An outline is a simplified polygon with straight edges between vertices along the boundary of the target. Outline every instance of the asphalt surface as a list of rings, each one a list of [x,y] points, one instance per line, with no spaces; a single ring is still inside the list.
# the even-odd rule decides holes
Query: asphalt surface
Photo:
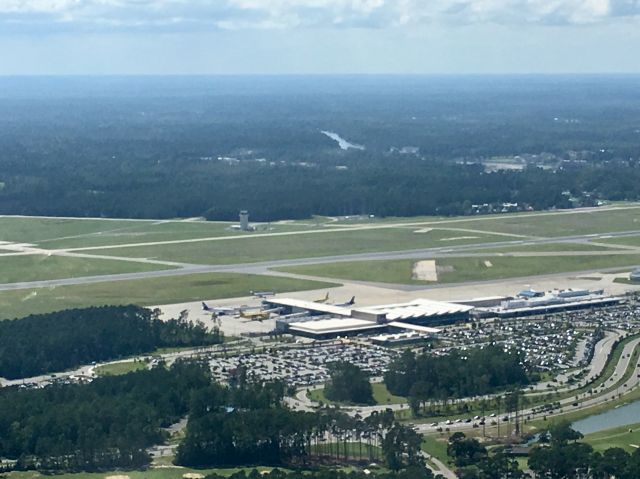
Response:
[[[491,253],[491,249],[516,246],[523,247],[542,244],[587,242],[594,239],[632,236],[640,234],[640,230],[635,230],[606,234],[573,235],[561,237],[497,242],[386,252],[375,252],[289,259],[222,265],[197,265],[135,258],[94,255],[86,252],[80,253],[73,253],[66,250],[52,250],[47,253],[69,256],[77,255],[86,258],[93,258],[129,261],[152,261],[162,264],[177,266],[175,269],[130,273],[101,275],[0,284],[0,291],[4,291],[85,284],[178,276],[199,273],[230,273],[282,275],[289,274],[269,271],[273,268],[342,262],[380,260],[427,259],[455,256],[484,257]],[[630,254],[626,252],[612,251],[594,251],[578,252],[584,255]],[[446,284],[425,286],[407,286],[412,289],[425,289],[451,286]],[[608,269],[587,270],[583,272],[597,272],[618,271],[620,267]],[[518,256],[513,253],[495,253],[501,256]],[[552,278],[558,275],[547,275]],[[640,247],[634,250],[640,252]]]

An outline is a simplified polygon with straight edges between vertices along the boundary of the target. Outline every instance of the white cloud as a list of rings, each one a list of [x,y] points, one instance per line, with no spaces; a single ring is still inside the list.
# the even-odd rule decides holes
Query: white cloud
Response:
[[[478,24],[489,23],[507,25],[534,24],[588,24],[612,22],[622,18],[637,20],[640,16],[640,0],[0,0],[0,31],[22,29],[26,31],[51,30],[115,30],[146,29],[159,30],[234,29],[274,29],[320,27],[343,27],[384,28],[402,26],[419,26],[427,24]]]

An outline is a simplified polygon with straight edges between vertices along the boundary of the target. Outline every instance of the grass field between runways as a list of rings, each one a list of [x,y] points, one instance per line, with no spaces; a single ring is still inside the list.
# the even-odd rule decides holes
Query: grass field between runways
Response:
[[[104,259],[79,258],[50,255],[27,255],[23,256],[0,256],[0,283],[8,283],[34,281],[113,274],[154,271],[159,270],[172,269],[172,267],[163,265]]]
[[[454,283],[505,279],[510,278],[614,268],[626,266],[631,267],[640,264],[640,255],[631,254],[625,255],[575,256],[544,256],[518,257],[486,256],[441,258],[437,260],[438,283]],[[427,282],[412,279],[413,266],[417,260],[384,260],[376,261],[340,262],[335,263],[276,268],[280,271],[323,278],[402,284],[431,284]]]

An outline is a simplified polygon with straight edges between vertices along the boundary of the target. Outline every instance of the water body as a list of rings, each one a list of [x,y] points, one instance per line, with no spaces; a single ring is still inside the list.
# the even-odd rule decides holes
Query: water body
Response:
[[[588,434],[617,427],[634,424],[640,422],[640,400],[605,412],[600,414],[583,419],[573,423],[572,427],[583,434]]]
[[[337,133],[328,131],[322,131],[320,132],[338,143],[339,147],[343,150],[355,149],[360,150],[365,150],[365,147],[362,145],[351,143],[340,136]]]

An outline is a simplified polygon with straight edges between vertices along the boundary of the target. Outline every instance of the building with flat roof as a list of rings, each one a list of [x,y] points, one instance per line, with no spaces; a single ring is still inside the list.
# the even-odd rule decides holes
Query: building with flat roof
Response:
[[[484,308],[478,308],[473,313],[479,317],[487,317],[492,316],[502,318],[518,317],[554,313],[564,311],[594,308],[612,305],[622,302],[623,298],[611,296],[606,296],[602,290],[592,291],[585,289],[568,289],[564,290],[557,290],[525,297],[519,294],[518,298],[504,301],[499,306]]]
[[[287,332],[291,334],[317,339],[327,339],[334,338],[338,336],[352,336],[360,334],[369,334],[377,332],[382,332],[387,329],[387,325],[377,323],[365,320],[349,318],[332,318],[314,321],[310,321],[289,323]]]

